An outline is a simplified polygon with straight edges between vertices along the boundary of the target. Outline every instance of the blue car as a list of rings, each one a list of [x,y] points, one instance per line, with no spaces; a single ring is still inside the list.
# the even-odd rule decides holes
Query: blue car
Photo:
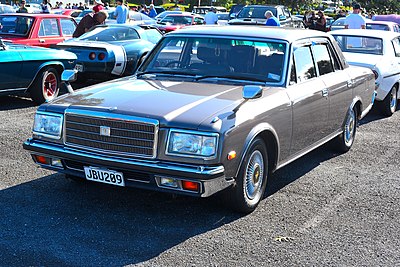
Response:
[[[0,95],[4,95],[28,93],[34,102],[38,104],[49,101],[57,97],[60,91],[61,77],[61,73],[65,70],[73,70],[77,59],[76,55],[72,53],[53,49],[11,44],[0,39]]]
[[[112,24],[110,25],[98,25],[88,32],[77,38],[67,40],[56,45],[56,49],[62,49],[76,54],[78,58],[77,63],[75,68],[78,72],[77,77],[78,81],[83,82],[88,79],[103,80],[107,80],[128,75],[132,75],[145,56],[155,45],[161,39],[162,35],[157,28],[147,25]]]

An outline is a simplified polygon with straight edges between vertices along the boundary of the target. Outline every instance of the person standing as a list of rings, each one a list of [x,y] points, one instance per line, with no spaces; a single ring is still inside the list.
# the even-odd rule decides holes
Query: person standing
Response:
[[[100,11],[100,10],[104,10],[104,8],[103,4],[101,0],[94,0],[95,4],[92,9],[94,9],[92,10],[96,13]]]
[[[344,25],[345,27],[345,29],[365,29],[366,27],[366,19],[360,14],[361,10],[361,8],[360,4],[356,3],[353,7],[353,12],[349,15],[346,17]]]
[[[279,26],[277,27],[281,26],[279,20],[273,15],[272,11],[268,10],[267,10],[264,15],[267,18],[266,23],[265,25],[268,26]]]
[[[127,7],[123,4],[123,0],[116,0],[117,6],[114,12],[114,16],[116,19],[117,24],[122,24],[126,23],[128,16],[129,11]]]
[[[306,24],[307,28],[311,29],[316,30],[317,24],[316,25],[318,18],[316,15],[315,11],[311,11],[311,15],[308,20]]]
[[[314,29],[321,31],[326,32],[326,18],[323,11],[319,10],[321,11],[318,11],[318,19],[316,21],[316,28]]]
[[[17,9],[16,13],[28,13],[28,9],[25,7],[26,1],[22,0],[20,4],[20,7]]]
[[[43,0],[42,4],[41,5],[42,12],[40,13],[50,13],[50,10],[51,8],[47,1],[48,0]]]
[[[217,16],[215,7],[211,7],[209,11],[205,16],[204,19],[205,24],[208,25],[218,24],[218,16]]]
[[[155,18],[157,15],[157,13],[154,7],[154,4],[150,4],[149,8],[148,15],[150,18]]]
[[[94,13],[89,13],[84,16],[79,23],[76,28],[72,36],[75,38],[79,37],[85,33],[89,31],[90,28],[97,25],[103,24],[107,17],[108,17],[108,13],[103,10],[98,11],[100,12]]]

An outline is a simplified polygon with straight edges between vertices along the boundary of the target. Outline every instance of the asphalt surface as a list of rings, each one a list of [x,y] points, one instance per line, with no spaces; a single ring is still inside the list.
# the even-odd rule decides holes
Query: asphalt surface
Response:
[[[14,97],[0,97],[0,266],[125,266],[129,265],[146,266],[400,266],[400,149],[400,110],[389,118],[384,118],[374,111],[361,121],[353,148],[347,154],[337,154],[327,146],[322,147],[280,170],[270,178],[266,195],[255,212],[245,216],[231,212],[222,205],[218,197],[203,199],[184,197],[134,189],[114,187],[95,183],[78,183],[65,179],[63,175],[38,168],[22,148],[23,141],[30,137],[35,107],[29,99]]]

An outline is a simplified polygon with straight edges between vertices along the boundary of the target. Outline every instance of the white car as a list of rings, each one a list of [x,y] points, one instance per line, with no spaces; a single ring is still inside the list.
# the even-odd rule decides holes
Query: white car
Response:
[[[377,92],[376,99],[380,109],[385,116],[390,116],[396,111],[398,100],[400,97],[399,89],[400,79],[400,33],[390,31],[372,30],[356,30],[349,29],[345,30],[339,30],[331,32],[339,45],[348,63],[352,65],[367,67],[373,70],[375,77],[376,88]],[[349,81],[350,84],[358,82],[356,81]]]

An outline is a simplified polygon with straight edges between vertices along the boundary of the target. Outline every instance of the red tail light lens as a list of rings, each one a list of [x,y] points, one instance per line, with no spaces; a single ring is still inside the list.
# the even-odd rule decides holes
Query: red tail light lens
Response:
[[[182,185],[183,189],[196,192],[199,192],[200,185],[198,184],[200,183],[189,181],[182,181]]]
[[[104,60],[106,55],[104,54],[106,53],[100,53],[98,56],[98,60]]]
[[[93,52],[92,51],[89,55],[89,59],[92,60],[96,59],[96,54]]]

